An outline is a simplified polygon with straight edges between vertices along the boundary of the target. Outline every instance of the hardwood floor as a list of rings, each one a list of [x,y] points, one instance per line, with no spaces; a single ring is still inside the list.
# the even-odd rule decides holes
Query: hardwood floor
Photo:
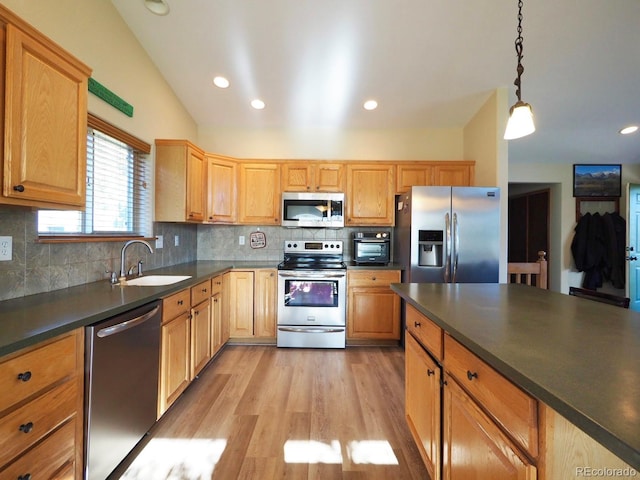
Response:
[[[408,430],[404,414],[404,352],[401,348],[353,347],[342,350],[280,349],[270,346],[227,346],[156,425],[146,440],[146,444],[124,473],[114,476],[123,480],[198,479],[273,479],[280,478],[326,480],[341,479],[427,479],[428,475]]]

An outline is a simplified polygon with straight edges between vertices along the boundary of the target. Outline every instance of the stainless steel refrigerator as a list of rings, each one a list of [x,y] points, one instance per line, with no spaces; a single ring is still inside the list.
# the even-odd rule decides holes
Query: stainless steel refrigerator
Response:
[[[396,198],[396,222],[393,245],[394,261],[404,267],[403,282],[456,283],[498,283],[499,277],[500,188],[496,187],[412,187],[411,191]]]

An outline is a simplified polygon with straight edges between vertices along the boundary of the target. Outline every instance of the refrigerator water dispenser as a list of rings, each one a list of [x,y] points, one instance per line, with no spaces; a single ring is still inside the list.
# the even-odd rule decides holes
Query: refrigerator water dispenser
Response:
[[[418,266],[443,267],[443,230],[419,230],[419,255]]]

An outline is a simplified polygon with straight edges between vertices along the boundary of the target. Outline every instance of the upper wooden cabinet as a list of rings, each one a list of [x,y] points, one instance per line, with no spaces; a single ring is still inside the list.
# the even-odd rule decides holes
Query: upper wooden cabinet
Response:
[[[1,203],[20,205],[59,208],[85,207],[87,114],[87,83],[92,70],[3,8],[0,9],[0,87],[5,105],[0,99],[0,124],[4,131],[0,144],[4,151],[2,174],[2,192]]]
[[[475,162],[471,161],[453,161],[449,162],[403,162],[397,164],[396,187],[396,194],[405,193],[409,191],[412,186],[429,186],[433,185],[442,186],[472,186],[474,182],[474,170]]]
[[[329,163],[314,161],[306,161],[304,162],[284,162],[282,165],[282,191],[301,192],[313,191],[326,192],[344,192],[344,165],[339,163]]]
[[[205,212],[207,205],[206,178],[206,164],[204,152],[196,146],[185,140],[156,140],[156,165],[155,180],[156,184],[155,203],[155,220],[171,222],[202,222],[205,218]]]
[[[218,223],[234,223],[236,220],[236,204],[237,162],[232,159],[210,154],[206,154],[207,166],[207,187],[208,199],[207,210],[207,222]]]
[[[280,184],[280,167],[279,163],[257,162],[250,163],[239,163],[238,206],[238,223],[256,225],[280,225],[280,212],[281,191]]]
[[[346,166],[347,172],[346,205],[347,203],[345,226],[370,225],[385,225],[390,226],[394,223],[395,185],[395,165],[385,162],[366,163],[354,162]]]

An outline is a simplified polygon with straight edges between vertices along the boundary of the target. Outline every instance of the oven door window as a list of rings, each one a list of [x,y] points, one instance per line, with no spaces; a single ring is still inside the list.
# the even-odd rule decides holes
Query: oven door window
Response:
[[[284,304],[288,307],[338,307],[338,282],[333,280],[285,280]]]
[[[357,245],[357,255],[367,257],[381,257],[386,255],[386,245],[382,243],[366,243],[362,242]]]

